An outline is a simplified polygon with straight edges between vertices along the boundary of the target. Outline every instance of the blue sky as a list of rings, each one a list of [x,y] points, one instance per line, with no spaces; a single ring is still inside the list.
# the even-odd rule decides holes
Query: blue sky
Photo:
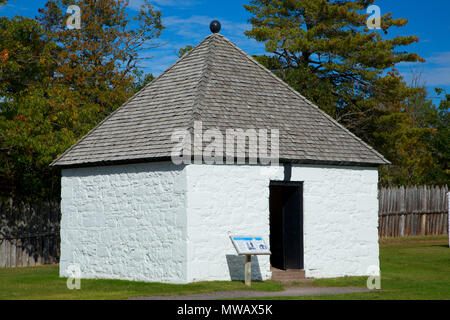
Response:
[[[251,27],[247,22],[250,16],[243,6],[248,0],[152,0],[153,5],[162,11],[163,23],[166,27],[159,41],[162,46],[144,54],[153,59],[145,61],[142,66],[145,72],[157,75],[169,67],[177,58],[176,53],[178,49],[187,45],[196,45],[210,33],[208,26],[211,20],[216,19],[220,20],[222,24],[222,34],[234,42],[245,51],[250,54],[260,54],[265,52],[264,45],[246,37],[243,32]],[[374,3],[380,6],[382,15],[391,11],[394,17],[400,17],[409,18],[407,27],[392,29],[388,36],[399,35],[419,35],[419,42],[409,46],[407,50],[417,53],[427,60],[424,64],[402,64],[398,66],[407,81],[410,81],[412,73],[420,72],[422,81],[431,89],[435,87],[443,87],[450,93],[450,0],[431,0],[427,1],[411,0],[378,0]],[[21,15],[31,17],[36,17],[37,9],[44,6],[46,0],[10,0],[7,6],[0,8],[0,16],[6,16]],[[130,14],[136,11],[144,0],[130,0]]]

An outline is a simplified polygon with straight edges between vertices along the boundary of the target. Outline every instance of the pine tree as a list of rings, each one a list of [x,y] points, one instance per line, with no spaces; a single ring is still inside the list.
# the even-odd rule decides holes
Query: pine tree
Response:
[[[278,74],[296,89],[332,116],[347,125],[352,130],[359,131],[358,117],[373,112],[372,108],[380,108],[380,105],[373,104],[369,106],[365,101],[379,92],[378,88],[382,85],[388,69],[395,73],[395,65],[401,62],[412,62],[423,61],[417,54],[398,49],[419,41],[416,36],[400,36],[385,38],[382,33],[388,34],[391,27],[401,27],[407,24],[407,19],[393,19],[391,13],[381,16],[381,31],[367,29],[367,9],[375,0],[344,1],[340,0],[288,0],[284,1],[266,0],[253,0],[250,5],[243,5],[253,15],[250,21],[253,28],[246,32],[247,36],[266,43],[266,51],[272,55],[261,60],[272,60],[272,64],[278,64]]]

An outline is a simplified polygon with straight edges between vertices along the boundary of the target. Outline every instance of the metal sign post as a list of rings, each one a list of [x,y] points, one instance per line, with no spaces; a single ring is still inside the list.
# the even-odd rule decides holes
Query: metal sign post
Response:
[[[252,255],[270,255],[271,253],[269,249],[264,241],[262,237],[256,236],[229,236],[239,256],[240,255],[245,255],[245,265],[244,269],[245,279],[245,285],[251,286],[251,259]]]

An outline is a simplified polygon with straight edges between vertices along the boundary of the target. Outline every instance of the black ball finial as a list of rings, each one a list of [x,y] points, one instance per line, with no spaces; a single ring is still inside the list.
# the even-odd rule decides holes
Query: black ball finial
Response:
[[[221,25],[219,21],[217,20],[213,20],[210,25],[210,29],[212,33],[218,33],[221,29]]]

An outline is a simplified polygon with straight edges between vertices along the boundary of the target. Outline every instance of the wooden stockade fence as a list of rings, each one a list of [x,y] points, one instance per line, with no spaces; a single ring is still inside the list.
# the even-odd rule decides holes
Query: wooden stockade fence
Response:
[[[10,199],[5,200],[0,200],[0,267],[16,267],[58,263],[60,242],[59,232],[60,216],[60,208],[59,203],[55,202],[40,203],[20,202],[15,202]]]
[[[444,235],[448,233],[448,199],[447,201],[448,186],[418,186],[416,187],[397,187],[381,188],[379,191],[379,237],[388,237],[419,236],[434,235]]]

